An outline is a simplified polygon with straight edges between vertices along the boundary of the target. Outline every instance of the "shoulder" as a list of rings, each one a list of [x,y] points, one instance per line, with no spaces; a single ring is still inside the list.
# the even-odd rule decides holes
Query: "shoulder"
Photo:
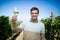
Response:
[[[29,20],[25,20],[21,23],[24,24],[30,23],[29,22]]]

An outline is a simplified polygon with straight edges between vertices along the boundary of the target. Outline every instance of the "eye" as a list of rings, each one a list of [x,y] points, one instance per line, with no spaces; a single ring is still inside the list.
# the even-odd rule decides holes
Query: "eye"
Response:
[[[34,13],[37,14],[39,13]]]
[[[34,14],[39,14],[37,13],[31,13]]]

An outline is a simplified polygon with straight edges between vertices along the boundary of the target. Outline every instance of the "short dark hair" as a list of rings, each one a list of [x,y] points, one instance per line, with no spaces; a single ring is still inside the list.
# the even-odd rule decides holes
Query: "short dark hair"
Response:
[[[39,9],[36,7],[32,7],[30,11],[30,12],[34,10],[37,10],[39,14]]]

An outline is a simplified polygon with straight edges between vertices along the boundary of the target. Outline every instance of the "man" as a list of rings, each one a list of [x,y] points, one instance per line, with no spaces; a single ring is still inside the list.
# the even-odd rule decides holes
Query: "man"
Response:
[[[31,19],[31,20],[26,21],[22,21],[24,22],[20,24],[16,29],[19,29],[21,33],[22,29],[24,31],[23,34],[23,40],[45,40],[45,28],[43,23],[39,21],[38,21],[39,9],[35,7],[33,7],[33,9],[32,7],[30,11]]]

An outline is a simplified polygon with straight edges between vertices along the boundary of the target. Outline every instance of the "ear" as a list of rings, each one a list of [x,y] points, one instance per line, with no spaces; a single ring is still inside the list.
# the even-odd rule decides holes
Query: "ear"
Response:
[[[39,16],[39,13],[38,14]]]

